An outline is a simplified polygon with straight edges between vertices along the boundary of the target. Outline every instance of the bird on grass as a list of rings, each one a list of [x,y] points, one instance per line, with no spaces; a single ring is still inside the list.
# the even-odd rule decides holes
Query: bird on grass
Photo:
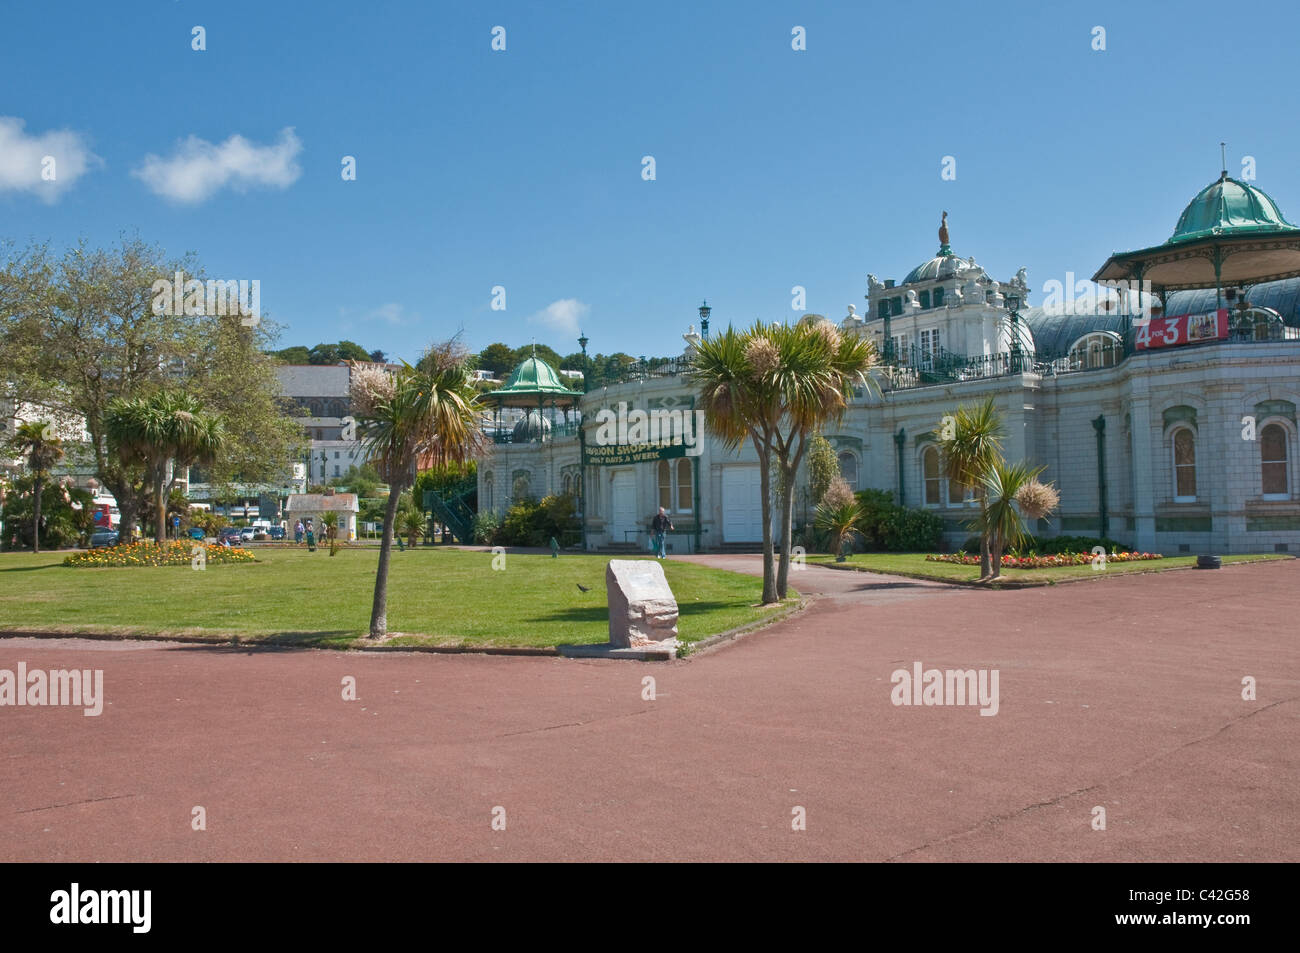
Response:
[[[583,592],[587,592],[590,591],[590,587],[585,587],[580,583],[576,583],[578,589]]]

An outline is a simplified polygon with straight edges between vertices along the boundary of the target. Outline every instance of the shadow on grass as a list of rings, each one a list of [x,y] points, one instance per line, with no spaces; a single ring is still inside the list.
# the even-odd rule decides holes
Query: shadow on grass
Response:
[[[543,623],[556,621],[574,623],[582,622],[605,623],[609,617],[607,605],[585,608],[578,607],[558,610],[547,615],[534,617],[528,621]],[[714,611],[742,609],[749,607],[749,603],[740,604],[731,602],[708,601],[679,603],[679,616],[690,617]]]
[[[169,650],[202,649],[212,649],[241,652],[248,649],[263,648],[294,648],[309,647],[336,648],[340,642],[347,642],[365,637],[364,631],[348,630],[327,630],[311,632],[281,632],[266,636],[237,634],[213,635],[210,641],[191,641],[172,646]]]
[[[64,568],[62,562],[58,562],[45,565],[31,566],[18,566],[0,569],[0,572],[7,573],[12,572],[35,571],[51,569]]]

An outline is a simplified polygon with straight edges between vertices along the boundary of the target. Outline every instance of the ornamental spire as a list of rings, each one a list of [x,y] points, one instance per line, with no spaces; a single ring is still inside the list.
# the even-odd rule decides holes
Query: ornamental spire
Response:
[[[949,244],[949,233],[947,225],[947,219],[948,213],[943,210],[942,215],[941,224],[938,231],[938,235],[941,245],[939,252],[939,256],[950,256],[953,254]]]

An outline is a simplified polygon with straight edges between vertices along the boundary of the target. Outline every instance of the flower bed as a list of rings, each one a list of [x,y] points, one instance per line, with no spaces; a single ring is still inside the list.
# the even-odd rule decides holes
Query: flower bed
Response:
[[[1092,564],[1097,557],[1090,553],[1066,553],[1062,554],[1038,556],[1022,556],[1002,555],[1001,564],[1002,568],[1036,569],[1086,565]],[[954,554],[926,555],[926,561],[954,563],[962,565],[980,565],[980,555],[969,555],[963,552]],[[1116,552],[1105,555],[1105,562],[1115,563],[1162,559],[1164,555],[1142,552]]]
[[[65,558],[63,565],[80,568],[160,566],[188,566],[192,564],[193,548],[199,544],[192,541],[168,541],[161,545],[151,542],[140,542],[73,553]],[[243,548],[206,544],[206,565],[256,562],[253,554]]]

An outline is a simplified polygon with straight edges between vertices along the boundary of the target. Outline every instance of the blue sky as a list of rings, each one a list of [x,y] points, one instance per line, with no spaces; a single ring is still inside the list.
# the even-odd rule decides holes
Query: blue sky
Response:
[[[1025,265],[1037,305],[1045,281],[1092,274],[1112,250],[1163,242],[1188,199],[1219,173],[1219,140],[1227,140],[1229,173],[1240,177],[1242,156],[1255,157],[1259,185],[1300,222],[1300,134],[1293,105],[1294,5],[1261,2],[1235,14],[1220,3],[931,3],[915,7],[836,3],[301,3],[158,1],[9,4],[0,126],[0,238],[110,244],[124,231],[199,257],[213,277],[260,279],[262,310],[285,325],[281,346],[347,338],[412,360],[423,345],[461,330],[471,348],[538,339],[568,354],[580,324],[596,353],[673,354],[704,296],[718,324],[792,318],[791,287],[807,288],[806,309],[840,318],[850,302],[863,312],[867,273],[897,279],[936,251],[939,212],[948,210],[953,248],[1004,280]],[[33,157],[59,155],[56,185],[32,181]],[[357,181],[341,180],[342,156],[357,157]],[[191,50],[193,25],[206,28],[206,51]],[[491,29],[506,28],[506,51],[493,52]],[[807,50],[791,50],[793,27],[805,27]],[[490,309],[496,285],[506,288],[506,311]],[[1094,26],[1106,28],[1106,50],[1092,50]],[[941,179],[941,161],[956,158],[956,180]],[[644,155],[655,157],[655,181],[641,178]]]

